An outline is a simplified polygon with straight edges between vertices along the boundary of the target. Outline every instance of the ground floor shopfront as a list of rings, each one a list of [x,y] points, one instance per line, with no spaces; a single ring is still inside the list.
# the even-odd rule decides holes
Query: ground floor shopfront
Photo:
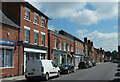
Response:
[[[66,53],[67,51],[60,50],[54,49],[52,49],[53,58],[52,59],[57,66],[61,66],[59,65],[66,63],[67,61],[67,54]]]
[[[46,47],[36,46],[27,45],[26,47],[26,44],[23,48],[24,52],[24,73],[26,68],[26,63],[30,60],[43,60],[47,59],[47,48]]]
[[[2,44],[4,45],[0,45],[0,77],[12,76],[17,75],[18,75],[18,50],[17,45],[15,48],[15,41],[11,40],[4,39],[0,39],[0,44]]]
[[[78,67],[79,63],[84,61],[84,56],[79,54],[76,54],[74,55],[75,59],[75,67]]]

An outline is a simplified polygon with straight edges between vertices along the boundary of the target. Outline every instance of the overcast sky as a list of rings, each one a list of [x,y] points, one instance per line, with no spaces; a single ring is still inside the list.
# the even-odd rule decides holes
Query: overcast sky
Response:
[[[85,36],[87,37],[94,42],[95,43],[93,43],[96,48],[102,47],[103,49],[107,51],[107,50],[114,51],[112,50],[117,50],[118,42],[118,3],[116,2],[97,2],[94,0],[91,1],[93,2],[85,2],[87,1],[81,2],[39,2],[36,0],[38,2],[32,2],[28,1],[31,3],[38,9],[41,11],[50,18],[54,19],[49,21],[49,26],[48,28],[52,30],[60,30],[62,29],[75,36],[79,38],[83,41],[83,39]]]

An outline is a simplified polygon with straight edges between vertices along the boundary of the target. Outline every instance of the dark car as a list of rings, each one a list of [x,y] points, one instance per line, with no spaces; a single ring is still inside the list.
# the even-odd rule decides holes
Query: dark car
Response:
[[[86,69],[87,67],[85,62],[80,62],[78,66],[79,69]]]
[[[113,63],[119,63],[119,60],[117,59],[113,59]]]
[[[96,66],[96,62],[92,62],[92,66]]]
[[[65,73],[70,74],[68,73],[74,72],[74,68],[73,64],[69,63],[64,63],[66,64],[62,64],[60,67],[61,73]]]

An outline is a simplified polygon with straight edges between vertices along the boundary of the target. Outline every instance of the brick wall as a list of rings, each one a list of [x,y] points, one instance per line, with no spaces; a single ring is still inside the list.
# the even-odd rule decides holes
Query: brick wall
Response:
[[[17,44],[18,38],[18,30],[11,27],[12,26],[2,25],[2,39],[12,40],[15,41],[15,46],[11,46],[14,47],[14,52],[13,57],[14,55],[14,62],[13,60],[14,64],[14,68],[6,68],[0,69],[1,72],[2,70],[2,76],[5,77],[3,76],[17,75],[18,73],[18,48]],[[8,37],[7,35],[8,31],[10,35]],[[0,28],[1,28],[1,27],[0,26]],[[1,76],[1,75],[0,74],[0,76]]]

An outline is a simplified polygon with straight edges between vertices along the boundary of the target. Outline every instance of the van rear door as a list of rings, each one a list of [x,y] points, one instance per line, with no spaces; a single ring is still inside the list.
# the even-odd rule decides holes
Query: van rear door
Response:
[[[37,61],[31,60],[32,61],[28,61],[27,64],[27,76],[41,76],[42,72],[42,65],[41,61]]]

